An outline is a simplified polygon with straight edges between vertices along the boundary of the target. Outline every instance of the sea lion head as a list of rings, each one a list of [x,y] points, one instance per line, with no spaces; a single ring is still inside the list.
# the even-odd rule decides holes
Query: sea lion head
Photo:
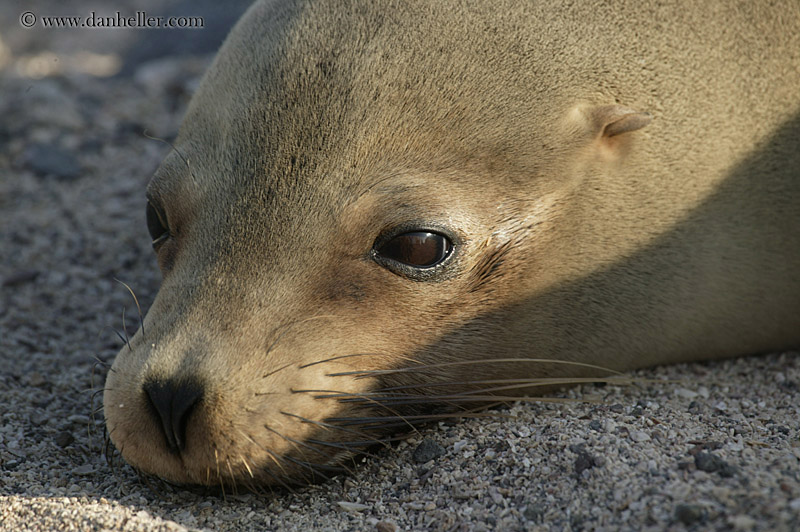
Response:
[[[460,18],[435,5],[340,7],[338,2],[258,2],[232,31],[194,97],[174,146],[147,188],[147,221],[164,281],[141,329],[119,353],[106,382],[104,405],[109,436],[127,461],[141,471],[181,484],[258,486],[309,481],[398,427],[414,425],[435,407],[456,408],[483,401],[488,394],[519,395],[520,377],[559,375],[559,365],[528,365],[519,357],[562,358],[547,314],[533,315],[519,306],[571,273],[555,266],[566,246],[560,224],[572,214],[567,198],[585,173],[603,171],[625,150],[624,134],[646,125],[649,116],[621,106],[582,99],[545,67],[547,54],[514,24],[514,13],[506,14],[502,35],[484,27],[485,16],[467,12]],[[466,39],[457,19],[479,34]]]

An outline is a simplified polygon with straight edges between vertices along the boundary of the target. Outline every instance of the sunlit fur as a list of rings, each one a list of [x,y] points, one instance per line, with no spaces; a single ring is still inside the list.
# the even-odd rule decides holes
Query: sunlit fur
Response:
[[[316,1],[257,2],[229,36],[193,99],[173,151],[154,176],[147,193],[164,210],[172,236],[157,250],[164,282],[139,331],[120,352],[106,382],[104,405],[110,439],[136,469],[176,483],[243,488],[290,485],[324,478],[337,463],[396,432],[440,414],[547,390],[547,386],[647,365],[757,353],[800,343],[800,2],[588,1]],[[429,280],[399,276],[373,261],[369,252],[382,232],[404,225],[450,231],[457,240],[452,260]],[[178,378],[201,383],[204,397],[188,419],[186,449],[172,455],[141,386],[147,381]]]

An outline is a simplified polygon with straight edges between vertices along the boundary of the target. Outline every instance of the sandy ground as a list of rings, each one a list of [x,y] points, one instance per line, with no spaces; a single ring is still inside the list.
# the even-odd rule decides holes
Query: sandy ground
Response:
[[[128,78],[105,78],[92,75],[113,70],[113,56],[139,37],[134,31],[25,33],[18,25],[23,2],[0,7],[0,291],[0,529],[5,530],[553,530],[800,530],[800,356],[789,353],[655,369],[635,374],[644,381],[634,386],[586,386],[564,392],[561,397],[580,399],[568,404],[524,403],[496,412],[502,417],[439,424],[356,465],[352,474],[292,493],[211,495],[143,485],[127,465],[108,466],[102,452],[102,405],[93,392],[101,389],[106,375],[102,362],[111,362],[122,343],[112,329],[123,329],[123,308],[127,309],[126,327],[136,329],[135,308],[117,278],[133,286],[146,308],[160,282],[144,221],[144,186],[168,148],[141,133],[171,139],[208,56],[143,60]],[[157,9],[142,0],[129,6]]]

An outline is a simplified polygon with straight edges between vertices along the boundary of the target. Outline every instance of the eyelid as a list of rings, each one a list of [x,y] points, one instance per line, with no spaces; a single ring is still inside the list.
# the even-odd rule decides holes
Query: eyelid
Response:
[[[399,224],[387,227],[381,231],[373,244],[373,249],[378,249],[394,238],[403,234],[413,232],[427,232],[440,234],[448,238],[454,247],[458,246],[462,244],[462,238],[450,228],[439,223],[426,220],[416,220],[412,220]]]

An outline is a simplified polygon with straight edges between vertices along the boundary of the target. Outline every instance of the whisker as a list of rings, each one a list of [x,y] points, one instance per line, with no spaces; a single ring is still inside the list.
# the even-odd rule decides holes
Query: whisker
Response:
[[[491,404],[478,406],[470,409],[466,409],[459,405],[451,405],[461,409],[461,412],[447,412],[410,416],[401,422],[394,416],[347,417],[331,418],[326,420],[348,426],[356,425],[365,427],[371,430],[378,430],[383,431],[404,426],[409,420],[420,425],[437,421],[452,419],[493,417],[498,418],[515,419],[517,416],[485,411],[487,409],[506,404],[504,401]],[[405,439],[405,436],[386,438],[387,442]]]
[[[473,395],[447,395],[445,396],[424,396],[404,398],[391,398],[387,399],[386,403],[378,403],[382,406],[413,405],[430,405],[432,401],[445,401],[453,403],[494,402],[536,402],[559,403],[572,403],[579,402],[596,403],[600,401],[589,399],[555,398],[549,397],[509,396],[489,395],[485,396]],[[342,402],[355,403],[366,402],[366,398],[360,397],[338,399]]]
[[[305,442],[297,440],[293,438],[284,435],[272,428],[267,425],[264,425],[264,428],[290,443],[291,443],[299,453],[299,449],[298,446],[301,446],[321,455],[326,456],[328,455],[325,452],[320,450]]]
[[[352,452],[351,447],[367,447],[375,445],[375,442],[371,440],[357,441],[331,442],[327,442],[323,440],[307,439],[309,443],[342,450],[346,450]],[[357,454],[362,454],[374,459],[380,459],[380,457],[374,454],[364,450],[359,450]],[[327,456],[327,454],[323,452],[324,455]]]
[[[328,398],[351,397],[359,397],[368,398],[374,395],[377,397],[382,397],[382,394],[374,394],[370,392],[359,393],[325,389],[290,389],[290,393],[294,394],[305,393],[324,393],[329,395],[317,396],[317,398]]]
[[[323,481],[329,481],[332,477],[322,472],[321,470],[334,470],[338,475],[344,471],[340,468],[332,466],[325,466],[318,464],[314,464],[286,456],[285,459],[301,467],[310,471],[312,475],[312,480],[308,483],[313,483],[314,479],[313,474],[322,477]]]
[[[292,488],[293,487],[284,480],[288,478],[284,473],[283,476],[279,476],[271,470],[264,468],[260,469],[276,482],[281,485],[284,489],[293,494],[297,492]]]
[[[288,457],[279,455],[268,449],[264,449],[270,456],[276,464],[278,464],[282,472],[282,479],[290,479],[289,475],[286,474],[283,464],[279,464],[279,460],[285,462],[295,462]],[[295,493],[289,484],[279,479],[273,475],[270,475],[277,480],[287,489],[291,492]],[[312,483],[304,473],[300,473],[303,475],[303,479],[305,483]],[[269,474],[269,470],[264,470],[267,471]]]
[[[243,455],[240,454],[239,457],[243,465],[247,471],[251,478],[254,478],[254,475],[246,459]]]
[[[111,440],[110,435],[104,427],[104,438],[103,449],[102,451],[107,463],[113,474],[118,483],[120,479],[118,478],[117,473],[116,466],[113,461],[116,448],[112,444]]]
[[[427,364],[414,367],[410,367],[381,370],[358,370],[328,374],[328,376],[350,376],[363,377],[379,375],[388,375],[400,373],[418,373],[433,369],[467,365],[510,363],[527,363],[550,364],[566,365],[586,368],[608,372],[617,375],[622,375],[623,373],[600,366],[572,361],[552,359],[512,358],[499,358],[496,359],[456,361],[432,364]]]
[[[126,343],[129,349],[130,350],[131,350],[130,341],[125,320],[125,314],[126,310],[124,306],[123,305],[122,314],[122,324],[123,328],[122,329],[124,333]]]
[[[469,390],[459,393],[463,396],[482,394],[491,394],[495,392],[508,390],[521,389],[527,389],[537,387],[552,386],[555,384],[575,384],[574,380],[565,379],[560,382],[556,381],[543,383],[539,382],[515,384],[510,384],[503,386],[499,386],[476,389],[477,390]],[[436,399],[440,397],[445,397],[447,396],[430,395],[431,399]],[[383,392],[371,392],[376,394]],[[419,394],[423,396],[428,396],[425,394]]]
[[[300,369],[304,369],[312,366],[349,358],[366,356],[373,357],[391,357],[392,361],[400,360],[404,360],[411,363],[418,363],[418,361],[412,357],[396,355],[389,355],[374,353],[359,353],[355,354],[339,355],[325,359],[313,362],[299,366]]]
[[[285,369],[293,364],[293,363],[290,362],[281,367],[266,374],[262,376],[262,378],[266,378],[271,376]],[[260,394],[255,394],[258,395]]]
[[[95,415],[102,411],[103,407],[101,404],[100,406],[91,409],[90,412],[90,418],[92,418],[93,419]]]
[[[182,161],[185,163],[190,174],[195,183],[199,183],[195,175],[194,175],[188,159],[170,142],[164,139],[152,136],[148,134],[146,128],[142,133],[146,138],[157,141],[161,142],[167,145],[178,154]]]
[[[402,419],[395,422],[390,422],[370,424],[362,424],[355,422],[348,424],[351,426],[359,425],[364,426],[370,430],[379,431],[393,431],[397,433],[397,435],[385,438],[386,443],[397,442],[407,440],[409,435],[414,434],[419,434],[419,429],[424,423],[415,424],[412,429],[408,430],[408,423]]]
[[[363,426],[371,430],[378,431],[399,431],[398,435],[385,438],[386,443],[406,440],[409,434],[419,434],[419,428],[426,423],[420,422],[414,426],[413,430],[402,432],[402,429],[408,429],[408,422],[400,420],[402,421],[377,423],[364,423],[359,421],[355,421],[344,424],[351,426]]]
[[[291,390],[291,393],[317,393],[326,395],[317,395],[314,399],[336,399],[340,402],[349,403],[369,403],[386,409],[390,406],[423,404],[428,405],[439,402],[466,403],[475,402],[514,402],[518,401],[531,402],[565,403],[586,402],[592,403],[599,401],[590,399],[580,399],[549,397],[512,396],[490,395],[476,395],[460,394],[438,395],[379,394],[367,393],[360,394],[335,390],[309,389],[307,390]]]
[[[112,327],[110,326],[106,326],[102,328],[105,329],[109,329],[113,331],[119,338],[123,343],[123,344],[127,344],[130,350],[130,346],[127,341],[125,337],[118,331]]]
[[[245,485],[248,490],[260,496],[264,497],[269,495],[270,496],[275,497],[275,492],[270,484],[264,486],[255,483],[255,477],[245,480]]]
[[[107,389],[103,388],[100,388],[91,393],[91,398],[93,402],[97,397],[99,395],[103,393]]]
[[[280,470],[282,474],[279,476],[268,468],[263,467],[259,470],[264,472],[285,489],[291,493],[295,493],[291,486],[283,480],[289,478],[281,461],[286,459],[285,458],[275,454],[273,451],[260,444],[248,436],[249,440],[263,450]]]
[[[217,479],[222,496],[224,502],[228,503],[224,480],[220,475],[219,477],[219,474]]]
[[[227,500],[226,496],[224,483],[220,472],[220,468],[218,451],[215,447],[214,451],[216,474],[216,478],[219,482],[219,486],[223,496],[223,500]]]
[[[324,389],[311,389],[291,390],[291,393],[301,393],[324,394],[313,396],[317,399],[337,399],[341,402],[356,402],[361,401],[374,403],[381,407],[385,405],[378,400],[393,401],[411,399],[429,402],[434,402],[456,398],[464,398],[473,397],[490,400],[493,396],[499,402],[529,398],[535,401],[559,399],[564,398],[519,396],[505,396],[485,395],[469,395],[473,393],[485,393],[494,389],[488,388],[469,392],[454,394],[435,395],[429,394],[414,394],[371,392],[358,393]],[[573,403],[575,399],[564,399]],[[517,385],[516,387],[527,387],[527,385]],[[504,386],[497,389],[504,389]]]
[[[229,458],[226,458],[225,462],[230,476],[231,485],[232,493],[234,496],[238,495],[238,489],[236,483],[235,476]]]
[[[101,359],[96,355],[92,357],[95,361],[93,366],[93,370],[96,366],[100,366],[106,369],[110,370],[112,366],[112,364]]]
[[[512,415],[487,412],[457,412],[453,413],[425,414],[404,416],[406,420],[418,420],[425,422],[446,419],[450,418],[455,419],[467,417],[474,418],[481,418],[485,417],[490,418],[502,417],[503,418],[513,419],[516,417]],[[347,417],[325,418],[332,423],[357,424],[375,423],[387,421],[394,421],[398,419],[394,416],[367,416],[363,417]]]
[[[135,304],[137,309],[138,314],[143,337],[145,337],[145,330],[143,320],[143,314],[138,299],[133,290],[129,285],[122,281],[114,277],[113,280],[123,285],[129,292],[133,298]]]
[[[379,402],[372,399],[365,394],[355,394],[362,397],[365,402],[371,402],[377,406],[383,408],[392,412],[400,418],[404,417],[399,414],[399,413],[392,410],[385,405]],[[295,393],[318,392],[320,391],[314,390],[294,390],[290,389],[290,393]],[[325,396],[316,396],[315,399],[323,399],[328,398]],[[327,391],[327,392],[338,393],[344,393],[346,392],[332,391]],[[409,428],[414,429],[413,425],[409,424]],[[326,392],[325,390],[321,392]]]
[[[294,414],[281,411],[281,414],[299,419],[302,422],[316,425],[324,428],[346,432],[362,437],[369,438],[370,436],[362,431],[346,428],[329,423],[311,420]],[[375,438],[371,438],[375,444],[380,444],[387,448],[391,447],[383,439]]]
[[[105,391],[105,388],[98,388],[98,389],[90,393],[90,424],[89,433],[90,441],[93,441],[92,445],[94,448],[94,438],[92,438],[95,422],[96,424],[95,415],[102,410],[102,404],[96,407],[95,403],[97,396]],[[97,366],[96,362],[92,367],[90,379],[90,383],[92,387],[89,391],[94,387],[95,370]]]
[[[155,477],[144,473],[140,469],[135,469],[140,481],[151,491],[156,494],[160,498],[164,499],[164,494],[162,490],[152,484],[151,485],[151,480],[155,482],[156,481]]]
[[[385,394],[370,392],[356,394],[351,392],[345,392],[334,390],[292,390],[292,393],[300,393],[304,392],[317,393],[326,393],[329,395],[318,395],[313,398],[318,399],[336,399],[340,402],[358,402],[371,403],[382,409],[393,413],[397,419],[405,418],[399,413],[391,409],[389,405],[406,404],[399,400],[415,399],[418,402],[410,402],[407,404],[443,404],[453,408],[465,411],[469,411],[467,407],[446,400],[446,396],[408,395],[410,394]],[[416,430],[414,425],[409,422],[408,427],[412,430]]]
[[[284,435],[272,428],[265,425],[265,428],[270,431],[289,442],[293,444],[299,453],[298,445],[304,447],[313,451],[327,458],[329,455],[323,451],[314,447],[310,442],[313,440],[307,440],[307,442],[300,441],[289,437]],[[347,472],[353,474],[348,468]]]
[[[425,383],[402,385],[375,389],[371,393],[380,393],[403,390],[414,389],[421,389],[441,387],[466,386],[480,384],[518,384],[531,387],[567,384],[594,383],[617,384],[629,384],[635,382],[642,382],[641,380],[630,377],[622,376],[615,376],[611,377],[604,377],[566,378],[567,377],[551,378],[529,378],[507,379],[495,379],[468,381],[444,381]],[[657,382],[664,382],[660,380]]]
[[[279,456],[275,455],[272,451],[262,446],[261,447],[263,451],[267,452],[271,459],[278,468],[281,469],[281,473],[285,478],[286,474],[283,464],[278,460]]]
[[[319,440],[309,439],[306,441],[316,444],[348,451],[352,452],[353,447],[357,448],[370,446],[375,443],[369,440],[359,441],[347,441],[332,443],[334,442],[327,442]],[[378,456],[365,451],[359,450],[357,454],[362,454],[378,460]]]

